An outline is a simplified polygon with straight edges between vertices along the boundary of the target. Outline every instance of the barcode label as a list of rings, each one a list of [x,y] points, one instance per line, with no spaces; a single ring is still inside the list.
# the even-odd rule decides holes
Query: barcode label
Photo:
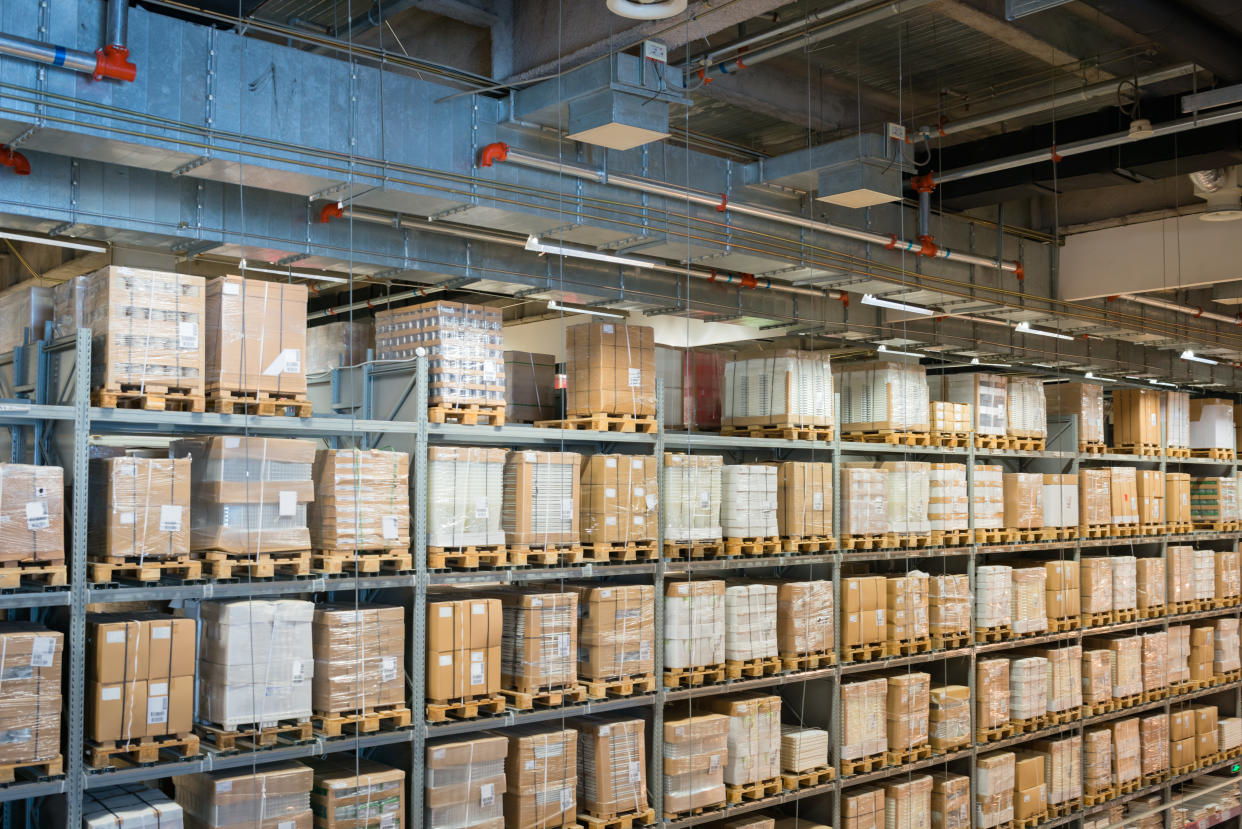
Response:
[[[399,538],[398,523],[398,515],[386,515],[381,518],[382,528],[382,534],[385,539],[391,540],[395,540]]]
[[[171,533],[180,532],[182,528],[182,507],[179,505],[161,505],[160,512],[160,531]]]
[[[56,639],[53,637],[35,637],[32,647],[31,667],[49,667],[53,666],[56,649]]]

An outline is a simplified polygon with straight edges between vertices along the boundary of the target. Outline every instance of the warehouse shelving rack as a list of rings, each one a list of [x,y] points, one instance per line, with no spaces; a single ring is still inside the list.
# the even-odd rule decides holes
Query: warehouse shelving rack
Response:
[[[1166,464],[1166,460],[1119,455],[910,447],[835,441],[792,441],[664,430],[661,410],[656,434],[568,431],[513,425],[497,427],[429,423],[427,417],[427,361],[371,365],[331,373],[334,414],[295,418],[91,408],[88,372],[74,370],[90,364],[90,332],[81,330],[75,338],[39,344],[40,380],[24,399],[0,399],[0,426],[12,429],[12,459],[63,457],[74,484],[88,480],[88,449],[93,435],[170,436],[207,433],[299,437],[376,446],[385,438],[402,442],[411,451],[414,573],[368,577],[328,576],[255,582],[98,585],[86,583],[87,486],[74,485],[68,518],[73,526],[69,589],[24,590],[0,595],[0,609],[67,607],[70,626],[65,658],[72,667],[85,665],[85,616],[88,603],[176,600],[187,604],[213,599],[381,590],[409,596],[407,667],[417,723],[409,729],[354,737],[327,738],[250,753],[223,754],[121,770],[89,771],[83,765],[84,671],[68,670],[66,772],[64,779],[0,787],[6,815],[15,801],[55,794],[68,795],[70,826],[80,821],[81,792],[94,788],[301,757],[409,744],[408,813],[414,826],[422,813],[424,746],[431,739],[591,713],[628,710],[650,716],[649,787],[657,814],[661,814],[661,728],[664,704],[759,688],[776,690],[796,683],[829,682],[831,723],[833,762],[839,764],[840,682],[856,675],[957,659],[968,660],[972,700],[975,656],[1031,645],[1081,642],[1082,636],[1167,627],[1170,623],[1239,615],[1240,608],[1217,609],[998,643],[977,643],[954,649],[685,689],[658,689],[655,693],[434,725],[425,723],[421,715],[425,675],[425,616],[428,587],[650,575],[660,598],[666,576],[826,565],[838,596],[843,563],[966,557],[973,595],[975,561],[979,556],[1070,551],[1076,559],[1082,550],[1170,543],[1238,542],[1237,532],[997,545],[760,556],[733,559],[578,565],[551,568],[429,572],[426,566],[426,500],[427,450],[433,444],[532,446],[644,451],[661,458],[665,450],[746,455],[759,452],[797,460],[808,453],[834,464],[834,493],[840,493],[840,463],[850,457],[950,458],[967,464],[969,496],[973,496],[973,467],[975,460],[1057,461],[1076,471],[1080,462]],[[688,827],[765,807],[827,795],[948,763],[973,763],[977,755],[1042,737],[1081,732],[1088,726],[1197,699],[1232,693],[1234,711],[1242,714],[1242,683],[1230,683],[1094,718],[832,782],[665,824]],[[401,403],[376,419],[376,383],[399,384]],[[1125,795],[1121,802],[1164,790],[1182,780],[1178,778]],[[655,601],[656,642],[663,639],[663,601]],[[1202,459],[1181,459],[1181,466],[1238,467]],[[840,826],[839,796],[830,798],[831,825]],[[1082,817],[1079,812],[1042,825],[1051,828]],[[662,648],[655,648],[656,675],[663,676]],[[840,527],[840,498],[834,498],[834,526]],[[0,389],[6,361],[0,357]]]

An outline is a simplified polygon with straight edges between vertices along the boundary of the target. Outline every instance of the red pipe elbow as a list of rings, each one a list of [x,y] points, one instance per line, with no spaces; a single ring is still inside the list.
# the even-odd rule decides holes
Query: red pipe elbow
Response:
[[[30,175],[31,171],[31,167],[27,158],[22,154],[6,146],[0,145],[0,165],[11,167],[16,175]]]
[[[109,45],[95,51],[97,60],[95,72],[93,76],[95,80],[101,80],[105,77],[128,82],[133,82],[136,77],[136,66],[128,60],[129,51],[126,47],[113,45]]]
[[[332,202],[324,205],[321,209],[319,221],[322,223],[327,223],[333,218],[343,218],[343,210],[339,202]]]
[[[492,167],[494,162],[502,162],[506,160],[509,149],[508,145],[502,142],[498,142],[487,145],[483,148],[480,154],[479,167]]]

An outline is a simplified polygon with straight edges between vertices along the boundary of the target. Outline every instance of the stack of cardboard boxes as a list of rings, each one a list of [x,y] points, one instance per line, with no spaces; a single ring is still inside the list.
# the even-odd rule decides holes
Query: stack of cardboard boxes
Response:
[[[1006,529],[1017,530],[1026,530],[1039,529],[1045,526],[1043,506],[1043,475],[1036,473],[1004,473],[1003,478],[1004,504],[1004,525]]]
[[[777,526],[779,536],[787,538],[828,538],[834,536],[833,515],[833,477],[832,464],[823,462],[810,462],[788,461],[777,465]]]
[[[1141,634],[1142,650],[1142,688],[1145,693],[1159,691],[1167,686],[1168,678],[1167,656],[1168,652],[1168,634],[1164,631],[1151,631]]]
[[[566,585],[566,589],[576,592],[579,617],[578,676],[583,679],[601,681],[651,674],[654,664],[654,588],[650,585],[605,584]]]
[[[688,711],[670,710],[665,714],[663,741],[664,806],[665,812],[680,813],[721,803],[725,800],[724,775],[730,761],[728,745],[731,717],[720,714],[692,714]]]
[[[831,581],[783,581],[777,585],[777,639],[778,653],[783,657],[794,657],[812,654],[826,654],[834,651],[836,642],[833,586]]]
[[[578,595],[574,592],[549,591],[545,588],[533,587],[512,589],[481,595],[500,600],[503,620],[500,654],[501,687],[515,692],[535,694],[559,688],[573,688],[577,683],[578,643]]]
[[[1164,524],[1168,519],[1165,503],[1167,494],[1167,484],[1164,473],[1159,470],[1137,470],[1136,491],[1138,500],[1139,524],[1143,525]]]
[[[827,353],[791,350],[744,353],[725,365],[721,425],[740,427],[756,425],[776,425],[826,428],[834,425],[834,387],[830,359]]]
[[[781,697],[759,693],[751,693],[726,697],[712,697],[707,700],[708,711],[728,717],[727,746],[727,760],[724,765],[724,782],[728,785],[739,786],[771,779],[779,775],[781,768]]]
[[[141,562],[148,558],[171,558],[188,555],[190,548],[190,459],[127,457],[92,458],[90,482],[92,507],[88,513],[88,551],[91,557],[102,560],[136,558]],[[8,467],[0,467],[0,476],[4,476]],[[56,492],[58,501],[61,489],[57,486]]]
[[[1043,474],[1042,494],[1044,526],[1058,529],[1078,526],[1080,514],[1078,479],[1077,474]]]
[[[974,598],[974,624],[976,628],[997,628],[1010,625],[1012,621],[1013,595],[1012,568],[1005,565],[985,565],[976,568],[976,580]]]
[[[760,582],[743,584],[727,583],[725,593],[725,660],[743,662],[777,656],[777,584]]]
[[[313,822],[310,797],[314,782],[313,770],[308,766],[292,760],[247,770],[226,770],[175,777],[177,803],[184,809],[187,826],[196,827],[279,827],[283,829],[311,829]]]
[[[501,829],[505,828],[504,797],[507,791],[506,764],[509,742],[505,735],[462,740],[442,740],[429,743],[426,748],[426,767],[424,775],[425,829]]]
[[[506,451],[498,448],[434,446],[428,448],[427,502],[427,544],[435,548],[487,547],[505,544],[505,533],[501,523],[504,500],[504,474]]]
[[[139,826],[151,829],[182,829],[186,824],[182,807],[155,789],[133,784],[126,786],[111,787],[84,792],[82,807],[83,829],[126,829],[130,826]],[[49,804],[48,809],[64,810]],[[68,826],[66,821],[58,825]]]
[[[904,576],[890,577],[886,579],[885,621],[886,625],[885,641],[894,643],[915,641],[927,639],[929,635],[929,577],[927,573],[915,570]]]
[[[899,461],[882,463],[879,467],[887,472],[885,498],[887,518],[885,531],[902,535],[925,535],[930,532],[929,511],[929,478],[930,466],[927,462]]]
[[[1065,415],[1076,416],[1078,425],[1077,438],[1079,445],[1088,443],[1101,444],[1105,442],[1103,402],[1103,387],[1093,384],[1072,382],[1046,386],[1045,391],[1047,411],[1048,415]]]
[[[1112,607],[1114,611],[1129,611],[1137,608],[1137,564],[1135,556],[1123,555],[1113,555],[1108,558],[1112,572],[1111,576],[1113,591]]]
[[[1191,522],[1197,525],[1216,525],[1238,521],[1237,481],[1232,477],[1192,478],[1190,485]]]
[[[976,663],[976,703],[975,726],[977,731],[982,732],[998,728],[1010,723],[1009,660],[1004,658],[979,659]]]
[[[855,682],[843,683],[840,689],[842,709],[842,724],[840,755],[843,760],[856,760],[883,754],[888,747],[886,719],[887,682],[883,677]]]
[[[723,467],[722,472],[721,528],[723,537],[740,539],[769,538],[778,535],[777,516],[777,472],[775,466],[760,464],[736,464]]]
[[[1047,801],[1049,805],[1058,805],[1076,800],[1082,796],[1083,786],[1082,763],[1082,738],[1077,735],[1069,737],[1037,741],[1030,744],[1031,748],[1044,756],[1045,781],[1047,788]]]
[[[405,829],[405,771],[366,759],[340,755],[332,755],[312,762],[313,780],[311,803],[315,829],[363,829],[391,827],[395,829]]]
[[[1046,684],[1046,711],[1051,712],[1063,712],[1076,710],[1082,703],[1082,648],[1078,645],[1058,647],[1034,648],[1023,652],[1046,660],[1047,665]]]
[[[1098,706],[1111,701],[1113,696],[1111,654],[1107,649],[1085,646],[1082,655],[1083,704],[1087,706]]]
[[[1081,611],[1079,568],[1078,562],[1071,559],[1064,559],[1045,562],[1045,602],[1048,620],[1077,619]]]
[[[1085,730],[1084,734],[1083,755],[1084,759],[1083,778],[1085,794],[1092,795],[1109,789],[1113,784],[1113,766],[1112,731],[1106,727]]]
[[[996,465],[975,464],[975,484],[972,507],[974,515],[974,526],[976,530],[989,530],[1000,529],[1005,526],[1003,467]]]
[[[1007,380],[1005,376],[982,373],[968,373],[952,375],[943,375],[935,381],[929,381],[931,399],[971,405],[974,414],[972,429],[978,435],[1004,436],[1008,427],[1007,404]]]
[[[1027,721],[1043,717],[1047,713],[1049,665],[1047,658],[1036,656],[1025,656],[1009,660],[1009,694],[1010,718],[1015,721]]]
[[[1046,601],[1046,587],[1047,577],[1046,568],[1042,566],[1033,567],[1014,567],[1011,572],[1011,625],[1014,633],[1020,635],[1046,631],[1048,627],[1048,613]]]
[[[587,716],[571,722],[578,733],[577,764],[578,798],[579,807],[587,814],[606,819],[647,809],[646,758],[643,720],[613,716]]]
[[[1029,820],[1047,814],[1047,779],[1046,775],[1047,759],[1043,754],[1026,751],[1015,752],[1014,820]]]
[[[27,765],[52,760],[60,755],[62,702],[61,692],[63,648],[63,635],[31,622],[0,622],[0,677],[4,677],[0,708],[0,765]]]
[[[930,826],[934,829],[970,829],[972,809],[971,808],[970,777],[939,770],[930,772],[932,782]]]
[[[518,727],[507,732],[508,750],[505,764],[506,784],[503,797],[505,825],[511,829],[551,829],[555,827],[572,825],[576,819],[576,801],[578,762],[578,732],[570,728],[551,728],[536,725]]]
[[[897,761],[902,762],[901,757],[911,750],[927,744],[929,736],[930,674],[921,672],[910,672],[887,677],[886,716],[887,750],[897,756]]]
[[[887,490],[888,472],[881,468],[873,468],[868,464],[847,464],[841,470],[841,534],[848,536],[862,536],[879,535],[887,532],[888,522]]]
[[[1234,420],[1234,404],[1232,400],[1206,398],[1189,400],[1189,444],[1191,449],[1206,449],[1235,450]]]
[[[945,401],[929,401],[930,427],[932,432],[944,434],[960,434],[972,432],[973,412],[970,404]]]
[[[502,475],[504,494],[501,522],[506,544],[538,548],[579,543],[580,467],[582,456],[576,453],[522,450],[508,452]]]
[[[309,291],[306,285],[283,281],[257,280],[229,274],[207,282],[205,298],[206,388],[209,394],[215,391],[253,393],[273,393],[302,399],[306,393],[306,316]]]
[[[967,686],[955,685],[932,687],[929,693],[929,743],[934,751],[946,753],[971,743],[970,724],[971,717],[970,706],[970,691]]]
[[[658,533],[658,470],[656,457],[648,455],[590,455],[583,460],[581,470],[581,540],[585,543],[605,545],[655,540]]]
[[[1242,666],[1242,655],[1239,650],[1239,623],[1237,618],[1218,618],[1213,621],[1214,632],[1213,639],[1213,676],[1225,675],[1239,670]]]
[[[410,544],[409,457],[403,452],[349,449],[322,449],[315,453],[313,474],[315,495],[308,512],[311,543],[315,551],[348,552],[363,550],[408,549]]]
[[[340,604],[317,604],[312,621],[314,664],[312,691],[312,707],[317,714],[372,711],[405,704],[405,608],[398,606]]]
[[[194,620],[151,613],[90,614],[87,620],[88,675],[87,710],[87,727],[89,738],[97,743],[120,742],[173,735],[189,735],[193,727],[196,624]]]
[[[886,580],[884,576],[860,576],[843,579],[842,644],[847,647],[876,645],[882,643],[887,632],[886,621],[887,591]]]
[[[1147,389],[1121,388],[1112,391],[1113,445],[1120,451],[1126,449],[1133,451],[1143,446],[1158,448],[1162,445],[1161,392]]]
[[[893,781],[885,785],[884,826],[888,829],[931,829],[931,797],[933,782],[929,775],[925,774],[911,777],[905,780]]]
[[[1166,472],[1166,497],[1165,501],[1166,521],[1170,526],[1171,531],[1187,531],[1192,521],[1190,509],[1190,485],[1191,477],[1189,473]]]
[[[723,461],[722,456],[664,453],[664,485],[667,491],[664,497],[664,537],[666,542],[682,543],[719,541],[722,537],[721,518],[722,471]]]
[[[1141,746],[1141,773],[1145,777],[1162,773],[1169,769],[1170,753],[1170,741],[1169,718],[1163,711],[1149,716],[1140,718],[1139,727]]]
[[[1111,734],[1113,757],[1112,761],[1113,771],[1112,784],[1119,787],[1141,778],[1141,746],[1139,720],[1136,716],[1126,719],[1114,721],[1108,724]],[[1216,731],[1213,722],[1213,737]]]
[[[500,601],[496,598],[442,599],[433,593],[429,597],[427,615],[427,671],[426,694],[428,701],[436,703],[494,697],[500,689],[501,650],[503,619]]]
[[[1242,572],[1239,567],[1239,553],[1235,551],[1215,551],[1215,561],[1214,568],[1215,588],[1214,599],[1225,604],[1236,604],[1236,600],[1242,593]]]
[[[1155,557],[1145,557],[1136,559],[1136,590],[1137,606],[1140,610],[1147,611],[1148,616],[1157,615],[1164,609],[1166,602],[1166,586],[1167,578],[1164,558]]]
[[[1213,679],[1214,673],[1213,667],[1215,652],[1214,639],[1215,629],[1211,626],[1197,626],[1191,628],[1189,667],[1191,681],[1209,682]]]
[[[788,724],[780,724],[781,736],[780,760],[782,771],[797,774],[826,767],[829,763],[830,745],[828,732],[822,729],[805,727]]]
[[[1137,470],[1133,467],[1108,467],[1111,524],[1120,526],[1127,525],[1139,524],[1139,508],[1137,492]]]
[[[428,378],[429,400],[432,406],[481,405],[503,407],[505,388],[502,324],[500,309],[457,302],[434,301],[399,308],[378,311],[375,316],[376,360],[414,360],[420,348],[425,349],[428,360]]]
[[[1167,546],[1165,556],[1166,592],[1166,603],[1178,605],[1195,601],[1194,568],[1194,549],[1188,546]]]
[[[724,612],[725,584],[722,580],[696,579],[681,581],[672,580],[666,583],[665,596],[664,664],[666,668],[679,669],[723,664],[725,657],[725,617]]]
[[[1047,407],[1045,395],[1045,387],[1041,379],[1036,377],[1009,377],[1007,385],[1007,416],[1008,420],[1007,435],[1023,438],[1043,438],[1047,436]]]
[[[974,780],[974,815],[973,826],[977,829],[988,829],[1008,823],[1014,819],[1014,795],[1016,771],[1015,766],[1016,756],[1011,752],[999,752],[979,757],[976,762]]]
[[[1079,560],[1080,600],[1081,614],[1085,617],[1111,613],[1113,605],[1112,565],[1108,557],[1086,557]]]
[[[953,637],[970,634],[971,617],[969,580],[967,574],[940,574],[930,576],[928,589],[929,619],[929,632],[933,638]]]
[[[1211,759],[1219,752],[1218,731],[1218,711],[1216,706],[1196,706],[1193,710],[1195,724],[1196,760],[1201,762]]]
[[[1215,556],[1211,550],[1193,550],[1192,555],[1192,577],[1194,596],[1197,601],[1203,602],[1205,607],[1215,598]]]
[[[1190,681],[1191,630],[1189,625],[1170,625],[1167,631],[1167,643],[1166,666],[1168,673],[1168,685],[1172,687],[1175,692],[1180,690],[1177,686]]]
[[[1169,391],[1164,394],[1162,402],[1162,413],[1164,417],[1166,438],[1165,442],[1166,448],[1190,448],[1189,425],[1190,398],[1188,392]]]
[[[0,562],[38,562],[51,565],[63,563],[65,559],[64,490],[63,471],[60,467],[17,464],[0,464]]]
[[[1173,710],[1169,715],[1170,767],[1178,773],[1195,763],[1196,757],[1195,737],[1196,733],[1195,719],[1193,710]]]
[[[879,362],[845,363],[838,371],[835,380],[840,394],[841,426],[842,432],[874,432],[885,430],[904,432],[926,432],[930,429],[926,368],[917,363]]]
[[[629,325],[619,322],[594,322],[569,326],[566,330],[566,412],[568,416],[600,414],[654,416],[656,407],[656,379],[654,329],[649,326]]]
[[[1111,493],[1110,487],[1111,473],[1106,467],[1096,469],[1081,469],[1078,474],[1079,482],[1080,528],[1108,526],[1112,522]]]
[[[844,820],[845,829],[878,829],[885,824],[885,802],[884,789],[879,787],[861,787],[842,794],[841,814]]]
[[[929,527],[932,532],[959,532],[967,530],[969,525],[969,503],[965,464],[952,463],[930,463],[929,468],[929,490],[928,507]]]

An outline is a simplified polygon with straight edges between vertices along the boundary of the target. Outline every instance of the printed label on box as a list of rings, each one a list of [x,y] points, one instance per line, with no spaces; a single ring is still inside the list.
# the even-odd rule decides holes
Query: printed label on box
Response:
[[[240,295],[240,284],[233,282],[227,282],[227,281],[222,284],[222,293],[225,295]]]
[[[36,667],[50,667],[54,664],[54,660],[56,649],[56,638],[39,636],[34,638],[32,648],[31,666]]]
[[[443,653],[439,655],[439,665],[443,667],[452,665],[452,653]]]
[[[495,799],[495,785],[491,783],[483,784],[480,788],[480,805],[484,808],[491,807]]]
[[[287,490],[281,490],[279,493],[279,500],[278,513],[280,517],[288,517],[296,515],[297,509],[297,495],[295,491]]]
[[[564,657],[569,655],[570,651],[570,633],[562,633],[557,635],[557,653],[558,657]]]
[[[399,538],[398,515],[383,515],[381,521],[383,538],[390,540],[395,540]]]
[[[641,780],[641,764],[638,762],[628,762],[628,777],[630,783],[639,783]]]
[[[487,519],[489,516],[489,507],[487,497],[476,497],[475,514],[476,519]]]
[[[50,526],[50,518],[47,511],[46,503],[42,501],[32,501],[26,503],[25,508],[27,529],[31,531],[45,529]]]
[[[118,686],[114,688],[104,688],[101,692],[101,699],[104,701],[113,701],[121,699],[121,690]]]
[[[105,635],[105,640],[107,644],[123,644],[126,640],[126,632],[123,630],[109,630]]]
[[[118,520],[121,525],[133,525],[135,522],[135,513],[131,512],[121,512],[118,516]]]
[[[561,811],[567,811],[572,808],[574,801],[573,792],[567,787],[561,788],[560,797],[560,805]]]
[[[604,522],[606,526],[616,526],[617,522],[616,516],[606,516]]]
[[[283,349],[262,373],[266,376],[276,376],[283,373],[300,373],[300,349]]]
[[[182,527],[182,507],[179,505],[161,505],[160,512],[160,531],[170,533],[180,532]]]
[[[199,348],[199,339],[198,324],[194,322],[180,322],[178,328],[178,343],[179,349],[192,350]]]
[[[472,661],[470,668],[470,683],[472,686],[483,685],[486,681],[486,664],[481,661]]]
[[[496,364],[491,361],[484,361],[482,375],[485,383],[495,383],[497,380],[497,373]]]
[[[150,633],[152,639],[158,639],[162,640],[171,638],[171,625],[152,626]]]
[[[609,334],[614,333],[615,329],[614,324],[605,323],[601,325],[602,332]]]
[[[166,723],[168,720],[168,708],[169,698],[166,696],[148,697],[147,716],[147,724],[153,724]]]
[[[617,464],[617,459],[613,457],[605,457],[605,468],[616,468]]]
[[[711,502],[709,492],[705,490],[701,490],[699,493],[699,509],[705,510],[710,509]]]
[[[305,672],[303,662],[302,660],[293,660],[291,664],[291,682],[298,683],[304,681]]]
[[[628,381],[627,385],[630,387],[640,387],[642,384],[642,376],[641,369],[633,368],[628,369]]]
[[[396,657],[383,657],[381,661],[381,681],[386,683],[395,680],[397,676]]]
[[[561,499],[561,520],[571,520],[574,516],[574,510],[573,497]]]
[[[645,496],[646,506],[648,510],[654,510],[658,505],[658,497],[654,494],[649,494]]]
[[[815,492],[812,497],[812,506],[813,510],[819,511],[823,509],[824,503],[824,494],[821,492]]]

